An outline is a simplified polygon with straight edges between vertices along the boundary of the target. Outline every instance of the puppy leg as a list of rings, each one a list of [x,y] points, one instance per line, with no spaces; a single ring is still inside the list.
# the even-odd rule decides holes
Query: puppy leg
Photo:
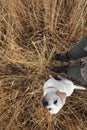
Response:
[[[60,79],[66,80],[64,79],[67,79],[59,75],[56,76]]]
[[[52,75],[49,75],[49,77],[50,79],[56,79],[56,80],[66,80],[67,79],[59,75],[57,75],[57,77],[54,77]],[[68,79],[67,80],[68,80]]]
[[[63,77],[59,75],[56,76],[61,79],[63,78]]]
[[[62,78],[60,75],[52,77],[54,76],[50,75],[49,76],[50,79],[61,80]]]
[[[54,79],[52,75],[49,75],[49,78]]]

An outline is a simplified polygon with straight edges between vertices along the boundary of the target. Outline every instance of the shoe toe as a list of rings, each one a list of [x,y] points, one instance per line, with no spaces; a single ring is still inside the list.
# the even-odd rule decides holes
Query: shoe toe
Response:
[[[55,54],[53,58],[55,60],[60,60],[60,56],[62,55],[59,54]]]
[[[54,67],[50,69],[52,70],[50,71],[56,72],[54,73],[58,73],[58,67]]]

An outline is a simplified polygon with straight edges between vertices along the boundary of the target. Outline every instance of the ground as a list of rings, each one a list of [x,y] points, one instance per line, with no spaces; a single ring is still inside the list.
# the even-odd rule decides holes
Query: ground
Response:
[[[80,61],[67,63],[61,62],[56,62],[51,59],[55,53],[64,53],[68,50],[74,45],[84,36],[87,34],[87,0],[45,0],[0,0],[0,130],[60,130],[87,130],[87,93],[84,91],[75,91],[72,96],[67,99],[66,104],[63,108],[57,115],[53,116],[50,115],[47,110],[42,107],[41,103],[41,99],[43,95],[43,85],[50,73],[51,75],[56,76],[58,75],[52,72],[51,72],[49,68],[55,65],[77,64],[81,63]],[[71,79],[78,84],[81,84],[77,82]],[[65,77],[67,75],[61,74]]]

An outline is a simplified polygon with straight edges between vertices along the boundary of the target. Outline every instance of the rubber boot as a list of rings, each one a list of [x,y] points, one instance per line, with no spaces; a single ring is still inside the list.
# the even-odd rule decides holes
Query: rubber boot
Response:
[[[51,72],[52,71],[56,73],[67,73],[67,67],[69,66],[56,66],[58,67],[54,66],[56,67],[51,68]]]
[[[67,52],[65,55],[59,54],[54,55],[53,59],[59,61],[69,62],[70,60],[67,54]]]

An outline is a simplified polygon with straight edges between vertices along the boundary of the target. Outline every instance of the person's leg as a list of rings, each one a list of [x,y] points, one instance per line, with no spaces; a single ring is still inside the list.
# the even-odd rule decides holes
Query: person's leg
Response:
[[[85,84],[87,84],[87,83],[83,78],[81,74],[81,68],[85,67],[84,66],[83,64],[81,65],[77,65],[65,66],[61,66],[53,67],[51,70],[56,73],[66,73],[69,78],[72,78]]]
[[[80,65],[76,65],[70,66],[67,67],[67,76],[70,78],[72,78],[78,81],[79,81],[84,84],[87,84],[87,83],[84,79],[81,74],[81,68],[85,67],[84,66],[84,64]]]
[[[64,55],[58,54],[54,55],[53,59],[56,60],[64,61],[67,62],[71,60],[77,60],[83,57],[87,56],[87,52],[83,49],[87,46],[87,36],[86,36],[84,37],[83,37],[79,43],[78,43],[73,47],[72,47],[70,51],[69,51]]]
[[[70,60],[78,60],[79,59],[87,56],[87,52],[83,49],[87,46],[87,36],[86,36],[82,38],[80,42],[75,45],[71,50],[67,52],[67,56],[68,56]]]

